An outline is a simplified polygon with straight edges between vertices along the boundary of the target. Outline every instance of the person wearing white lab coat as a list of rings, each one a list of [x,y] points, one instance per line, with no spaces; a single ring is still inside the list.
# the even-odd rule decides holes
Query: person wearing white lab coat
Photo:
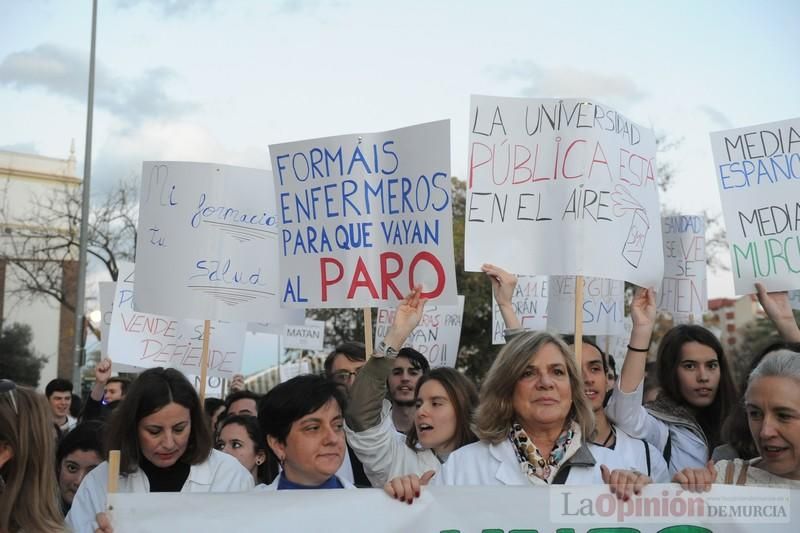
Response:
[[[213,449],[210,431],[204,420],[204,414],[193,385],[176,369],[153,368],[142,373],[130,387],[129,392],[112,415],[108,432],[108,449],[120,451],[120,467],[119,492],[244,492],[253,489],[253,476],[234,458]],[[77,533],[101,531],[111,531],[105,512],[107,505],[108,462],[99,465],[85,478],[74,498],[72,507],[67,517],[67,524]]]

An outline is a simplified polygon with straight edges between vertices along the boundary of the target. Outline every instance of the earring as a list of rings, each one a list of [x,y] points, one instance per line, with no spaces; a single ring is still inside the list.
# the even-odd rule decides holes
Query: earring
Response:
[[[261,459],[257,459],[256,461],[256,465],[259,466],[261,465],[263,461]]]

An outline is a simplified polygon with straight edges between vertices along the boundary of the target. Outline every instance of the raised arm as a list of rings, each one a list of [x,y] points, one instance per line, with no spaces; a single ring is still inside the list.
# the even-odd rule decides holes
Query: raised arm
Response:
[[[386,356],[386,352],[397,352],[420,321],[422,317],[426,300],[420,297],[421,286],[416,286],[397,307],[392,324],[383,341],[385,346],[383,353],[376,352],[364,366],[356,377],[350,391],[350,400],[346,415],[346,421],[349,428],[356,432],[363,431],[376,426],[380,423],[382,403],[387,391],[387,380],[394,364],[394,359]]]
[[[651,337],[655,325],[656,307],[654,292],[650,289],[637,288],[631,307],[631,315],[633,326],[627,352],[620,375],[620,390],[625,393],[630,393],[635,391],[644,378]]]
[[[106,358],[99,361],[95,368],[95,382],[83,407],[81,414],[81,421],[102,419],[102,402],[105,387],[111,376],[112,370],[112,361]]]
[[[490,264],[485,264],[481,267],[483,272],[487,274],[492,284],[493,296],[499,308],[507,329],[517,329],[522,326],[517,317],[512,304],[512,298],[517,282],[517,277],[513,274],[509,273],[501,268]]]
[[[795,319],[794,314],[789,301],[788,293],[784,291],[778,292],[767,292],[765,287],[760,283],[756,283],[757,295],[760,303],[764,309],[767,315],[775,325],[783,339],[788,342],[800,342],[800,329]]]

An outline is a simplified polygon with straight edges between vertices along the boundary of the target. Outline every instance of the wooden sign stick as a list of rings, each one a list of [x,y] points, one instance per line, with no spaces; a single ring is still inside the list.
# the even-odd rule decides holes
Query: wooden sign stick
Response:
[[[577,366],[578,373],[580,376],[582,359],[583,318],[584,284],[584,277],[579,275],[575,279],[575,317],[574,340],[575,346],[574,350]]]
[[[209,352],[210,330],[210,320],[204,320],[203,338],[200,374],[200,389],[199,394],[200,404],[203,405],[205,397],[207,381],[208,368]]]
[[[120,450],[109,450],[108,465],[108,485],[107,494],[114,494],[118,492],[118,485],[120,465]],[[108,511],[113,510],[112,506],[108,504]]]
[[[371,309],[370,307],[363,308],[364,318],[364,336],[365,340],[366,356],[368,360],[373,352],[372,322]]]

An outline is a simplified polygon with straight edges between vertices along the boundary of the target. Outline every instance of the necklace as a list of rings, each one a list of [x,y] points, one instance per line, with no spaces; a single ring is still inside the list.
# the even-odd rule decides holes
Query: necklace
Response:
[[[611,441],[612,437],[616,436],[615,435],[615,430],[613,425],[610,425],[610,429],[608,435],[602,443],[602,444],[595,441],[594,444],[603,447],[607,447]]]

